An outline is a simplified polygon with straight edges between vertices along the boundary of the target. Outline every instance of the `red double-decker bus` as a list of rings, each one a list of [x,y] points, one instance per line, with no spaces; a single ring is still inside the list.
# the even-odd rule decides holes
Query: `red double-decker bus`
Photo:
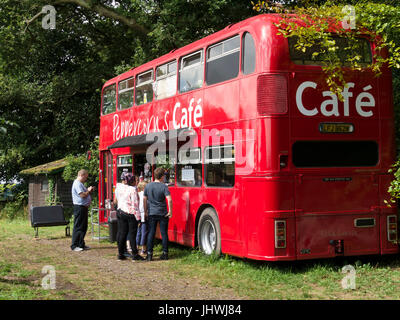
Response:
[[[328,90],[321,67],[323,56],[313,57],[313,47],[303,52],[295,49],[295,41],[277,34],[276,24],[280,16],[266,14],[247,19],[122,74],[106,82],[102,90],[102,104],[100,134],[100,173],[99,196],[100,208],[113,196],[113,189],[124,169],[149,179],[157,164],[166,167],[166,178],[173,200],[173,216],[169,224],[169,240],[190,246],[199,246],[206,254],[220,253],[260,260],[292,260],[356,255],[397,253],[397,207],[388,208],[384,202],[391,177],[387,172],[395,159],[394,129],[391,70],[385,67],[378,78],[369,70],[345,72],[346,86],[342,93],[343,100]],[[373,59],[375,44],[361,37],[356,44],[363,64],[368,65]],[[346,40],[336,37],[336,44],[346,57]]]

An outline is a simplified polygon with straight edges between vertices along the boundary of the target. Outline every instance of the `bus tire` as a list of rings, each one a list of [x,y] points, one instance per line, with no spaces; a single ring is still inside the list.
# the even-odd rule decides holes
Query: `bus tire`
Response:
[[[214,254],[218,256],[221,254],[221,236],[220,225],[218,217],[214,209],[212,208],[206,208],[202,213],[199,220],[198,227],[197,237],[199,249],[203,252],[208,255]]]

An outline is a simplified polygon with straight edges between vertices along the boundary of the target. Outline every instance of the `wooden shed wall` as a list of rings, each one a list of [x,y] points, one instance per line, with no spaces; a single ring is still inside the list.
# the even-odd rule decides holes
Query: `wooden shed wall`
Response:
[[[47,179],[48,179],[46,175],[42,174],[40,175],[34,175],[30,177],[29,182],[29,195],[28,204],[29,208],[32,206],[47,206],[46,199],[49,195],[49,191],[42,191],[42,182]],[[66,182],[62,179],[60,175],[57,175],[56,180],[56,189],[57,195],[60,201],[64,207],[72,207],[72,198],[71,194],[72,182]]]

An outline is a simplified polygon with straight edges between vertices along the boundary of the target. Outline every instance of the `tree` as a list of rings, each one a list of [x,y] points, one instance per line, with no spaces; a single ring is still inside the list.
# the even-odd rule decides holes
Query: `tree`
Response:
[[[0,147],[0,179],[9,181],[16,177],[20,170],[62,158],[69,154],[83,154],[99,132],[100,100],[100,90],[105,81],[120,73],[223,28],[227,25],[245,19],[253,14],[251,4],[241,0],[122,0],[118,1],[104,0],[3,0],[0,4],[0,118],[5,121],[0,123],[7,131],[1,130],[2,140]],[[41,11],[45,5],[53,5],[56,11],[56,29],[43,29],[41,21],[47,15]]]

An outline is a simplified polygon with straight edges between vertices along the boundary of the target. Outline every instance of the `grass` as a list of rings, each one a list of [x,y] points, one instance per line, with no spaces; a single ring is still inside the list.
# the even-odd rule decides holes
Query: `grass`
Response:
[[[204,282],[212,286],[230,288],[241,296],[251,299],[400,299],[400,256],[370,256],[303,261],[287,262],[260,262],[226,256],[220,258],[213,256],[206,256],[198,251],[173,245],[171,256],[175,254],[181,258],[174,260],[174,268],[179,269],[182,277],[202,277]],[[347,265],[353,266],[355,271],[355,289],[343,289],[342,280],[349,273],[343,273],[342,268]]]
[[[162,263],[160,267],[170,281],[180,281],[195,282],[210,290],[228,290],[236,297],[246,299],[400,299],[400,259],[399,255],[383,256],[368,256],[292,262],[259,262],[227,256],[217,257],[204,255],[197,250],[174,244],[170,244],[170,260]],[[98,263],[84,264],[77,260],[71,260],[71,255],[61,255],[56,252],[48,252],[48,247],[56,243],[64,245],[71,240],[64,237],[64,227],[40,228],[40,241],[33,239],[33,229],[26,220],[0,220],[0,299],[147,299],[146,291],[132,292],[132,284],[128,284]],[[112,267],[116,256],[116,245],[105,241],[93,241],[90,245],[94,246],[93,251],[101,259]],[[57,270],[57,290],[44,290],[40,283],[44,275],[40,273],[44,265],[54,265]],[[347,275],[341,272],[345,265],[351,265],[355,271],[355,289],[343,289],[342,280]],[[155,256],[161,253],[161,245],[159,241],[155,247]]]

